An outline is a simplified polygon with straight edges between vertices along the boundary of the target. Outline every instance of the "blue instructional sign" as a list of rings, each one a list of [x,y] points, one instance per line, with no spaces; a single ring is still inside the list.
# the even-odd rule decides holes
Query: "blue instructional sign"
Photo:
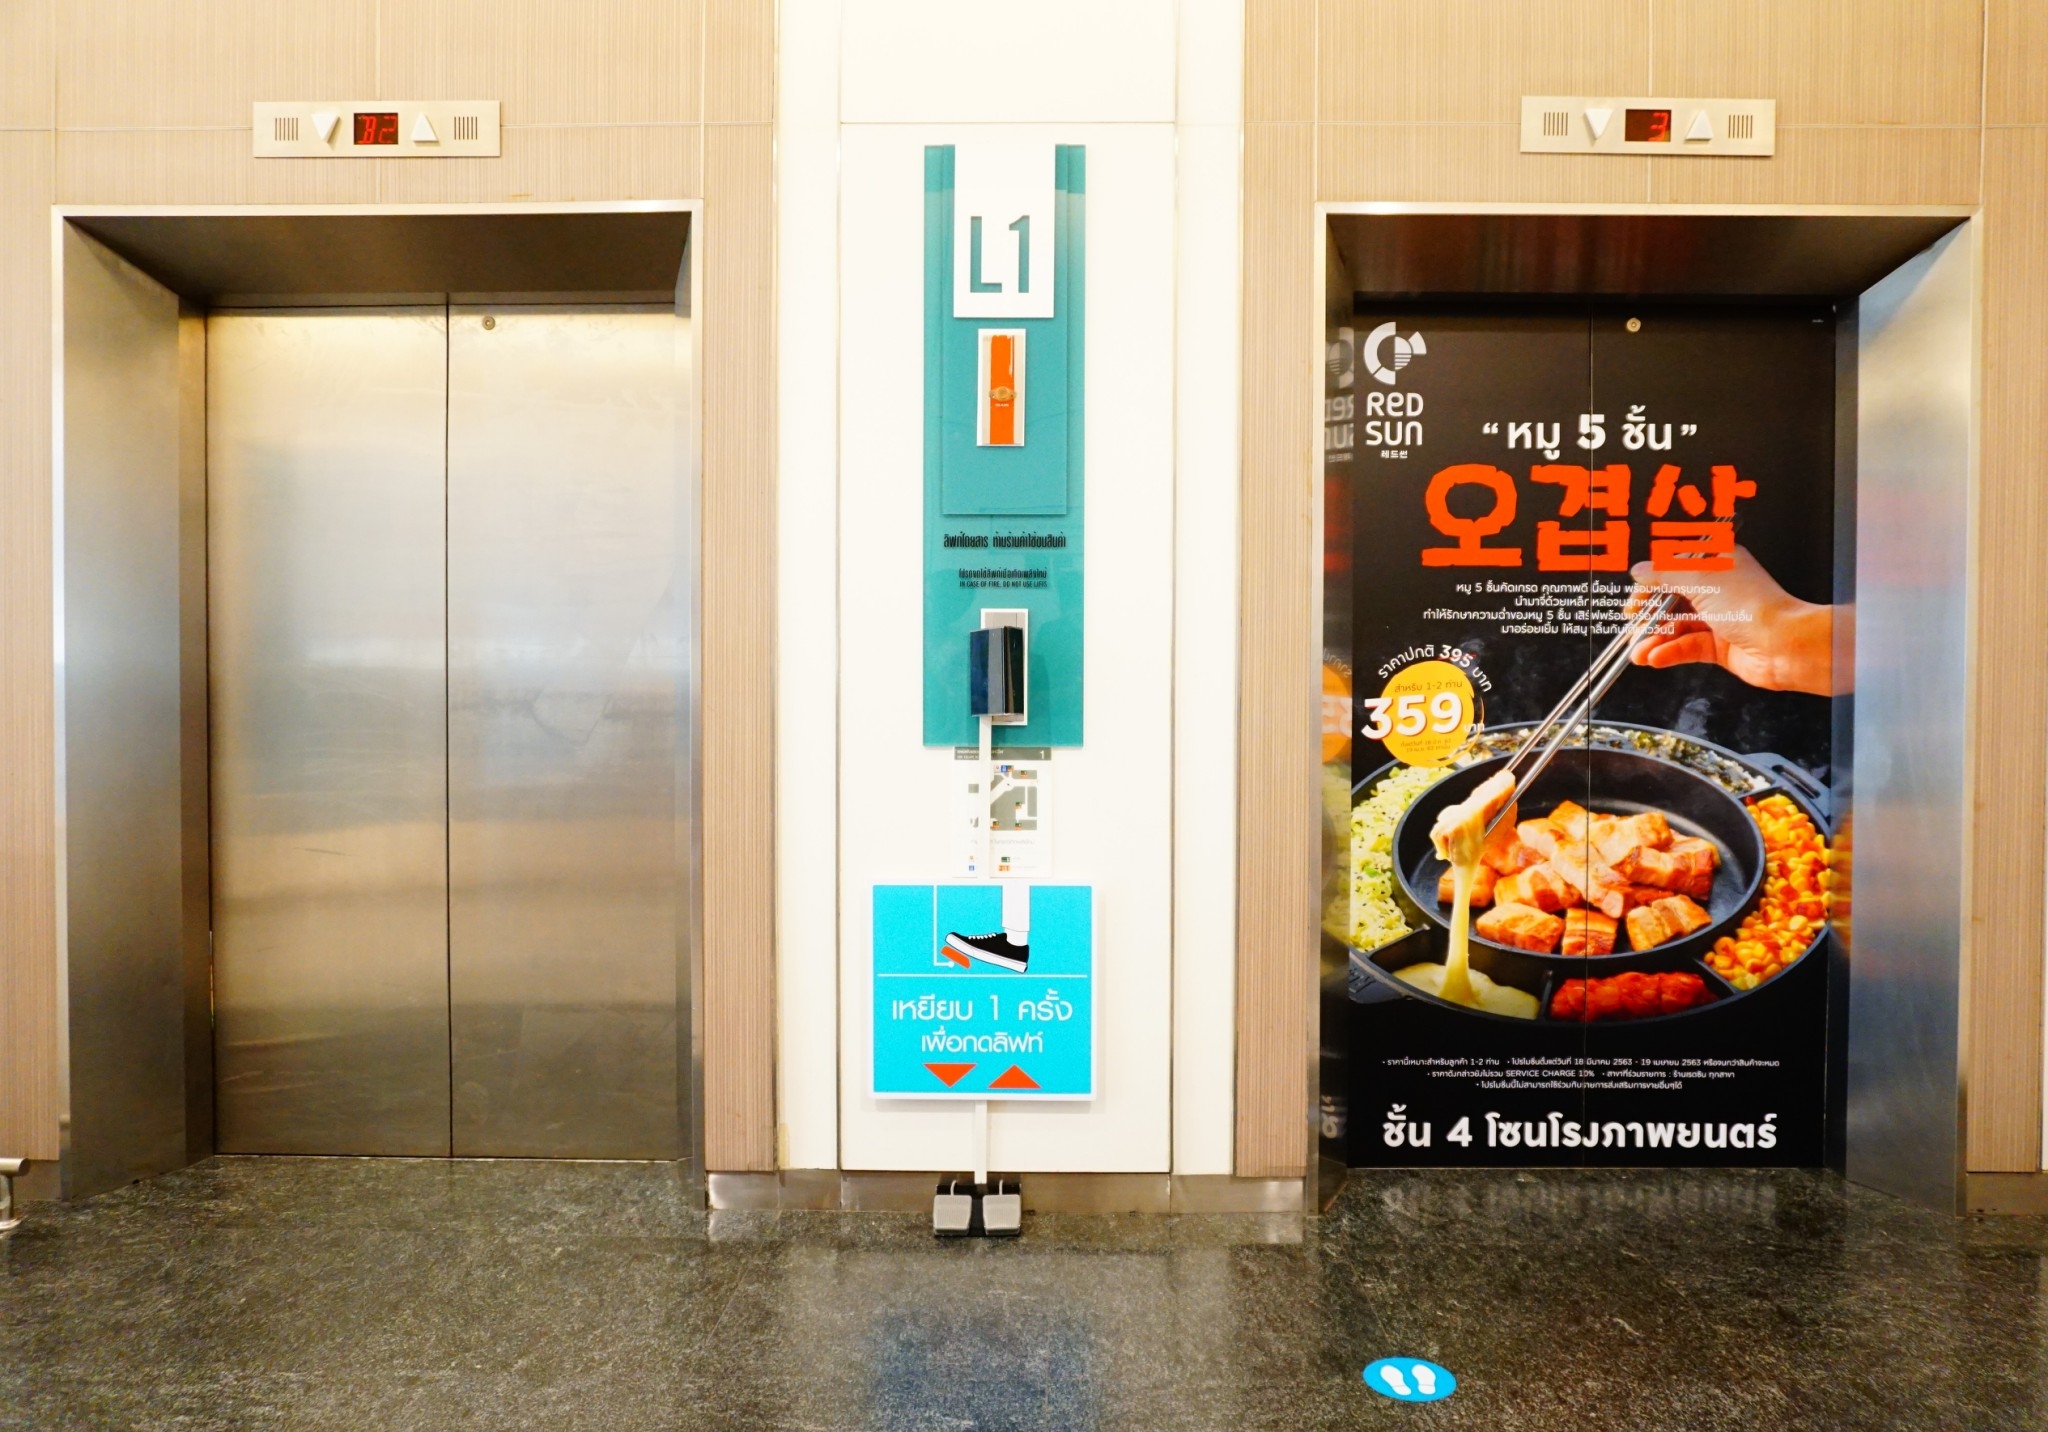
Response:
[[[1362,1375],[1366,1385],[1380,1395],[1395,1401],[1416,1403],[1437,1401],[1450,1396],[1457,1388],[1457,1379],[1448,1369],[1429,1361],[1403,1357],[1380,1359],[1367,1366]]]
[[[976,885],[878,885],[873,892],[874,1013],[873,1092],[877,1098],[1085,1099],[1094,1097],[1093,891],[1087,886],[1035,885],[1028,887],[1029,928],[1004,929],[1002,886]]]

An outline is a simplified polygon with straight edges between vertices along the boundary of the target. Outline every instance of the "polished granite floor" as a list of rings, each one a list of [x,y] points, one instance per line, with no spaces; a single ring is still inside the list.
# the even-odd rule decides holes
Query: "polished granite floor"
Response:
[[[2048,1220],[1942,1218],[1822,1176],[1791,1172],[1357,1175],[1324,1218],[1032,1216],[1021,1242],[936,1243],[912,1215],[695,1213],[665,1166],[221,1158],[75,1206],[40,1205],[0,1251],[0,1427],[46,1429],[881,1429],[904,1432],[1380,1428],[1591,1429],[2048,1428]],[[1410,1407],[1375,1398],[1359,1381],[1365,1363],[1387,1354],[1426,1356],[1456,1371],[1460,1389],[1442,1403]]]

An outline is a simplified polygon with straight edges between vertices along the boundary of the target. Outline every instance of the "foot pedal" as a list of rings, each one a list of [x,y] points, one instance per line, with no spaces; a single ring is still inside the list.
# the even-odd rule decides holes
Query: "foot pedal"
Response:
[[[21,1158],[0,1158],[0,1238],[4,1238],[15,1230],[22,1222],[15,1203],[14,1178],[27,1173],[29,1160]]]
[[[1015,1179],[997,1179],[982,1185],[965,1178],[953,1177],[938,1182],[933,1203],[933,1232],[938,1237],[1018,1237],[1021,1233],[1022,1208],[1020,1183]]]
[[[938,1183],[933,1203],[933,1232],[940,1237],[964,1237],[973,1234],[977,1200],[973,1191],[976,1186],[967,1180],[949,1178]]]
[[[1020,1185],[1016,1179],[997,1179],[988,1185],[980,1201],[984,1235],[991,1237],[1018,1237],[1021,1233],[1022,1206]]]

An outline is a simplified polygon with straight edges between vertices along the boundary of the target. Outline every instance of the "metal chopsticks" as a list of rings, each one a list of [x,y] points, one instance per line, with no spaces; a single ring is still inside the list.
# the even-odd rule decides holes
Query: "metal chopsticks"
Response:
[[[1531,731],[1502,769],[1512,773],[1534,746],[1548,734],[1549,739],[1531,767],[1517,777],[1512,796],[1488,823],[1485,832],[1489,836],[1509,811],[1516,809],[1525,790],[1544,770],[1572,729],[1588,721],[1596,704],[1626,668],[1631,648],[1668,616],[1678,600],[1674,594],[1661,591],[1639,608],[1551,711]]]

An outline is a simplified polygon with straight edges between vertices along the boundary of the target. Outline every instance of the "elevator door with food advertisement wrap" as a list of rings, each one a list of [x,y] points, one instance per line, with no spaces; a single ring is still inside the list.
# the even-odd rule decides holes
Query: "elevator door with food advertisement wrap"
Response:
[[[1830,992],[1842,993],[1828,921],[1833,710],[1836,317],[1825,307],[1377,307],[1361,298],[1349,322],[1332,325],[1326,370],[1325,739],[1326,870],[1323,1125],[1326,1152],[1357,1166],[1536,1165],[1816,1165],[1833,1161],[1840,1082]],[[1455,823],[1464,816],[1468,936],[1458,939]],[[1595,697],[1589,714],[1530,735],[1581,684]],[[1507,789],[1501,770],[1524,781],[1512,810],[1462,804]],[[1527,776],[1561,727],[1550,761]]]

